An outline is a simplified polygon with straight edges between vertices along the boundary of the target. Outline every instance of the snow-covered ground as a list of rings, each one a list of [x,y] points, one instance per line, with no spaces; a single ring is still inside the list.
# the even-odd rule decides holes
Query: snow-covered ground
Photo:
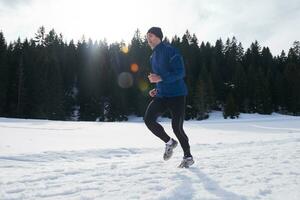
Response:
[[[156,200],[170,199],[187,200],[191,199],[208,200],[224,199],[229,200],[249,200],[253,199],[300,200],[300,117],[285,116],[277,114],[270,115],[242,114],[239,119],[231,120],[223,120],[220,112],[216,112],[206,121],[186,121],[184,125],[185,130],[190,139],[192,153],[196,162],[193,167],[186,169],[176,168],[182,158],[181,148],[177,147],[171,160],[166,162],[162,160],[164,144],[147,130],[141,118],[130,117],[130,122],[105,123],[95,122],[72,122],[14,119],[0,118],[0,200],[26,199],[33,200],[39,199],[66,200],[114,199],[119,200],[127,199]],[[169,119],[160,119],[167,132],[173,135]]]

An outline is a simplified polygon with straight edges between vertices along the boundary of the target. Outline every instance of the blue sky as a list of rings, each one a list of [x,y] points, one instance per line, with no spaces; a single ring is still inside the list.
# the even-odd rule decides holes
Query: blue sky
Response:
[[[250,1],[242,0],[225,0],[221,1],[215,0],[153,0],[149,1],[141,0],[86,0],[82,1],[70,0],[49,0],[45,1],[37,0],[0,0],[0,28],[9,42],[15,40],[20,36],[23,40],[25,37],[32,38],[39,27],[43,24],[48,32],[52,27],[59,33],[63,34],[66,40],[74,39],[77,40],[81,39],[83,35],[94,40],[100,40],[106,38],[109,43],[123,40],[128,43],[138,27],[143,35],[152,26],[160,26],[166,36],[170,38],[176,34],[182,36],[187,29],[192,33],[195,33],[200,41],[208,41],[214,44],[218,38],[222,38],[224,43],[228,37],[234,36],[243,43],[244,48],[248,48],[250,44],[256,40],[263,46],[269,46],[272,53],[276,55],[280,53],[282,49],[286,51],[290,48],[295,40],[300,40],[300,5],[299,0],[254,0]]]

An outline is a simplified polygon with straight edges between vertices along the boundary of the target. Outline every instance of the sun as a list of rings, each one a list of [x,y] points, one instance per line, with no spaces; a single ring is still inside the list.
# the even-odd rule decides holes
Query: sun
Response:
[[[128,42],[133,35],[138,26],[140,18],[134,11],[135,9],[134,3],[138,3],[135,1],[121,1],[111,0],[107,1],[101,0],[98,1],[94,0],[78,1],[62,0],[57,4],[53,4],[50,9],[55,11],[52,16],[49,16],[49,22],[59,27],[59,31],[67,34],[71,38],[81,38],[84,34],[85,38],[90,38],[94,40],[99,40],[106,39],[109,43],[123,40]]]

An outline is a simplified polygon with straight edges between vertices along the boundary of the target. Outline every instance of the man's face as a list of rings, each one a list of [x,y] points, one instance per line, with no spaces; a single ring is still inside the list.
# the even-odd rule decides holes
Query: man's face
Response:
[[[156,48],[154,47],[156,46],[161,42],[160,38],[159,38],[155,35],[151,33],[147,33],[147,39],[148,43],[151,48],[152,49]]]

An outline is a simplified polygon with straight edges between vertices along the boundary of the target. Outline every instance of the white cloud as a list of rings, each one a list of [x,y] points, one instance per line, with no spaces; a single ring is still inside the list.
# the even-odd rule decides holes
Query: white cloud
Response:
[[[298,12],[300,5],[297,0],[289,0],[285,1],[273,0],[254,0],[250,1],[242,0],[226,0],[222,1],[214,0],[188,0],[184,1],[178,0],[166,0],[162,1],[158,0],[147,1],[143,0],[129,0],[125,1],[111,0],[88,0],[84,1],[56,0],[43,1],[35,0],[0,0],[0,27],[9,41],[15,40],[19,35],[22,38],[29,37],[33,37],[39,26],[44,25],[48,31],[52,27],[58,32],[62,32],[66,39],[80,39],[83,34],[96,40],[107,38],[109,42],[124,40],[129,42],[132,37],[135,30],[139,28],[144,35],[150,26],[161,26],[165,35],[170,38],[176,34],[182,36],[188,28],[191,33],[195,33],[200,41],[207,41],[214,43],[220,36],[224,41],[229,37],[236,36],[238,40],[243,43],[244,48],[248,48],[251,42],[257,40],[263,46],[269,46],[274,55],[280,53],[283,48],[286,52],[295,40],[299,40],[300,30],[300,12]]]
[[[1,7],[11,8],[15,8],[21,6],[25,4],[30,4],[31,2],[31,0],[0,0],[0,3]]]

